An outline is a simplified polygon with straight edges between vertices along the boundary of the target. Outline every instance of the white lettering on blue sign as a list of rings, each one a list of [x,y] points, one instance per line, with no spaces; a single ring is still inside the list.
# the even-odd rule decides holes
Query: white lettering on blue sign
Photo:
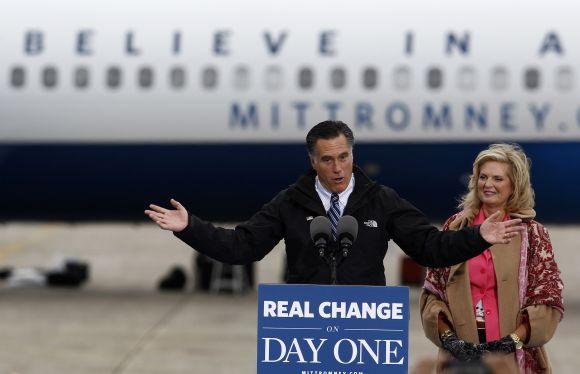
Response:
[[[306,318],[314,318],[314,314],[310,310],[310,304],[307,300],[303,305],[297,301],[292,302],[288,311],[288,301],[270,301],[266,300],[264,302],[264,306],[263,317],[274,317],[291,318],[295,317]]]
[[[283,340],[276,338],[261,338],[264,342],[264,357],[262,361],[266,363],[285,362],[290,362],[290,354],[294,355],[299,359],[294,362],[303,363],[321,363],[318,358],[319,351],[327,340],[328,339],[318,339],[318,344],[314,345],[314,339],[309,338],[301,339],[306,343],[306,347],[300,344],[300,340],[297,338],[293,338],[288,348]],[[271,356],[273,351],[279,354],[274,358]],[[305,351],[306,355],[302,352]],[[306,356],[308,360],[305,359]]]
[[[383,365],[404,365],[404,357],[398,358],[398,349],[402,347],[402,340],[381,340],[377,339],[373,340],[372,345],[363,339],[340,339],[335,344],[333,348],[333,355],[337,362],[344,364],[349,364],[356,363],[360,365],[371,362]],[[327,339],[321,339],[315,344],[314,339],[308,338],[301,339],[295,338],[292,339],[289,346],[281,339],[268,337],[262,339],[264,343],[264,356],[261,362],[268,363],[282,362],[287,363],[293,362],[300,363],[320,364],[319,354]]]
[[[398,347],[402,347],[402,340],[373,340],[376,343],[374,351],[364,339],[357,339],[357,342],[350,339],[341,339],[334,345],[334,356],[337,361],[343,364],[353,364],[358,357],[357,364],[363,364],[368,363],[367,355],[373,360],[374,364],[393,365],[404,365],[404,356],[395,362],[393,360],[397,359],[397,355]],[[341,355],[341,351],[347,353]],[[385,359],[380,362],[380,358]]]
[[[318,311],[319,316],[326,319],[377,319],[386,320],[390,319],[399,320],[403,320],[403,304],[399,303],[360,303],[334,302],[326,301],[319,304]],[[292,318],[296,317],[303,318],[316,318],[312,312],[310,302],[306,301],[302,303],[298,301],[275,301],[265,300],[263,304],[263,317],[270,318]]]

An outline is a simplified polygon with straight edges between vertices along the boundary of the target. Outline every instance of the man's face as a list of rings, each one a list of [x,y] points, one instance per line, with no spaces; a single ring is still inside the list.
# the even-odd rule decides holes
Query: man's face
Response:
[[[341,134],[338,137],[330,139],[318,139],[315,145],[315,154],[310,156],[312,166],[315,170],[322,185],[329,191],[339,193],[343,192],[347,187],[352,176],[353,164],[353,158],[352,149],[349,145],[345,136]]]

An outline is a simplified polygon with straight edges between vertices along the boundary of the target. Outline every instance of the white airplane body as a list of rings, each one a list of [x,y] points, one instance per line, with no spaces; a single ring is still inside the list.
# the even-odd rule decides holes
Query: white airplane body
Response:
[[[377,179],[392,174],[390,147],[408,147],[410,154],[425,168],[407,171],[420,174],[434,167],[445,152],[457,153],[462,160],[463,174],[450,176],[448,185],[454,184],[453,194],[443,196],[451,206],[471,161],[487,143],[499,141],[521,142],[546,169],[561,161],[564,171],[550,176],[579,182],[578,164],[580,133],[580,104],[577,99],[580,29],[574,16],[580,7],[569,1],[541,2],[492,2],[469,3],[453,0],[433,2],[415,0],[392,3],[370,0],[353,2],[319,1],[166,1],[162,2],[61,0],[46,2],[35,0],[15,2],[4,8],[0,16],[0,142],[5,154],[28,147],[48,146],[57,151],[72,147],[82,153],[83,146],[118,152],[114,157],[138,159],[137,152],[186,147],[192,159],[208,162],[196,146],[215,146],[217,157],[227,160],[234,149],[239,160],[269,144],[281,146],[284,164],[296,161],[296,146],[300,146],[308,129],[323,119],[340,119],[352,126],[359,145],[378,153],[364,161]],[[273,165],[269,159],[261,163],[252,162],[251,180]],[[554,212],[553,220],[569,220],[569,216]],[[47,179],[29,180],[42,186]],[[89,166],[100,162],[93,154]],[[163,190],[157,189],[147,194],[161,195]],[[273,148],[263,148],[267,159]],[[236,169],[248,166],[238,161]]]

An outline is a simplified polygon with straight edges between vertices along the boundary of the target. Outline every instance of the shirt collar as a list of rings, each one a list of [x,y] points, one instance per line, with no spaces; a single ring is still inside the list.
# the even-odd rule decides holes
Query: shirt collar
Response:
[[[330,205],[330,201],[332,193],[324,187],[317,176],[315,178],[315,187],[316,191],[321,199],[326,211]],[[351,178],[347,187],[343,192],[339,193],[339,201],[342,209],[345,207],[348,201],[349,196],[353,192],[355,184],[355,180],[354,173],[352,173]]]

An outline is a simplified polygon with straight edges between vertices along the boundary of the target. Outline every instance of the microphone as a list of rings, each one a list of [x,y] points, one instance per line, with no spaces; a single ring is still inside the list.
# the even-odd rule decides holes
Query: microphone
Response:
[[[337,229],[337,233],[338,241],[343,252],[343,257],[347,257],[348,253],[357,237],[358,233],[358,223],[356,219],[349,215],[347,215],[340,218],[338,222]]]
[[[318,216],[311,221],[310,228],[310,235],[313,242],[315,246],[318,250],[321,257],[324,257],[324,255],[331,237],[331,222],[327,217],[323,216]]]

